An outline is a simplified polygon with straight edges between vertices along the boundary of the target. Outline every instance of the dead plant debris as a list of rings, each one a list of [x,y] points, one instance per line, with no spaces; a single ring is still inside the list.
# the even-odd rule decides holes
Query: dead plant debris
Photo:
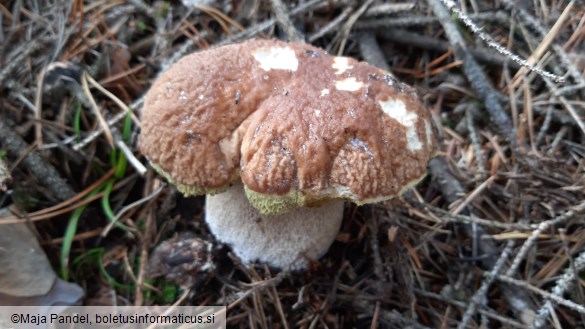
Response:
[[[310,0],[104,1],[25,0],[0,3],[0,162],[3,167],[0,183],[0,207],[9,207],[13,215],[0,218],[0,224],[33,221],[45,250],[61,277],[85,288],[88,304],[144,305],[149,304],[227,305],[229,327],[254,328],[378,327],[385,328],[503,328],[582,327],[585,322],[585,142],[585,9],[581,1],[404,1]],[[373,206],[346,205],[343,230],[326,256],[301,273],[279,272],[261,265],[246,267],[211,236],[202,220],[203,198],[182,198],[150,169],[144,173],[145,160],[136,147],[142,97],[156,76],[186,53],[255,37],[306,40],[333,53],[355,57],[389,69],[400,79],[416,87],[433,115],[442,139],[439,154],[429,165],[429,179],[399,199]],[[181,269],[150,277],[149,256],[182,234],[199,243],[211,245],[212,273],[186,279],[195,269],[181,255]]]

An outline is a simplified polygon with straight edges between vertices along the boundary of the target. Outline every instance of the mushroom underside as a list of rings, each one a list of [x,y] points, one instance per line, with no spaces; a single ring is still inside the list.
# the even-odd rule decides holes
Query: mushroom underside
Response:
[[[211,231],[218,240],[231,246],[236,255],[245,263],[250,263],[257,260],[275,267],[297,270],[306,268],[309,260],[316,260],[325,254],[339,232],[343,217],[344,202],[340,199],[328,202],[319,207],[309,208],[299,208],[284,214],[274,215],[261,214],[258,210],[251,206],[246,197],[243,184],[239,182],[224,193],[213,195],[207,195],[205,219]]]

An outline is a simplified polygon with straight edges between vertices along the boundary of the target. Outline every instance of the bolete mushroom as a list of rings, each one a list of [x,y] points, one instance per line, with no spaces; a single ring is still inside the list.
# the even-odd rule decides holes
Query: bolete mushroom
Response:
[[[309,45],[271,40],[253,40],[198,52],[184,57],[159,77],[146,95],[142,117],[141,149],[154,168],[186,195],[208,194],[205,219],[217,239],[231,245],[235,253],[245,262],[260,260],[274,266],[296,269],[305,267],[309,259],[317,259],[327,251],[339,230],[343,213],[343,200],[349,200],[360,205],[390,199],[420,181],[426,174],[427,163],[433,155],[436,145],[430,113],[424,108],[412,88],[399,82],[387,72],[347,57],[333,57],[323,50]]]

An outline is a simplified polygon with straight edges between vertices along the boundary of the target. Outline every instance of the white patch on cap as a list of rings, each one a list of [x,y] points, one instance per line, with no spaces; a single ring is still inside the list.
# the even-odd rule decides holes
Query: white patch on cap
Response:
[[[321,89],[320,95],[323,96],[329,95],[330,91],[329,89],[323,89],[322,91]]]
[[[253,57],[260,63],[260,67],[265,71],[269,71],[273,69],[287,70],[296,71],[298,67],[298,60],[295,53],[293,49],[287,47],[285,48],[280,48],[274,47],[272,48],[262,48],[257,50],[253,53]]]
[[[336,89],[344,91],[357,91],[362,88],[363,84],[364,83],[357,81],[355,78],[351,77],[353,78],[349,78],[335,82],[335,85]]]
[[[405,104],[400,100],[390,98],[385,101],[379,101],[382,111],[389,116],[396,120],[407,128],[406,134],[407,142],[407,146],[410,151],[414,151],[422,149],[422,143],[419,138],[416,129],[416,124],[418,117],[416,114],[407,110]]]
[[[318,117],[320,117],[321,111],[317,109],[315,111],[315,115]]]
[[[341,74],[347,70],[352,68],[354,66],[349,65],[349,58],[345,57],[335,57],[334,60],[334,64],[333,62],[332,68],[336,70],[335,74],[337,75]]]

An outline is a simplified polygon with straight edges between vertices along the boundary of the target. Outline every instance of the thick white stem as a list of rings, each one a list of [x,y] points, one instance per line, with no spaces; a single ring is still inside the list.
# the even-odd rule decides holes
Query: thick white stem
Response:
[[[253,262],[257,260],[278,268],[288,268],[294,270],[306,268],[309,260],[315,260],[323,256],[331,245],[339,231],[343,217],[343,201],[331,201],[320,207],[312,208],[302,208],[280,215],[263,215],[250,205],[245,195],[242,183],[238,184],[222,194],[207,196],[205,218],[212,232],[218,240],[230,245],[235,253],[246,263]]]

